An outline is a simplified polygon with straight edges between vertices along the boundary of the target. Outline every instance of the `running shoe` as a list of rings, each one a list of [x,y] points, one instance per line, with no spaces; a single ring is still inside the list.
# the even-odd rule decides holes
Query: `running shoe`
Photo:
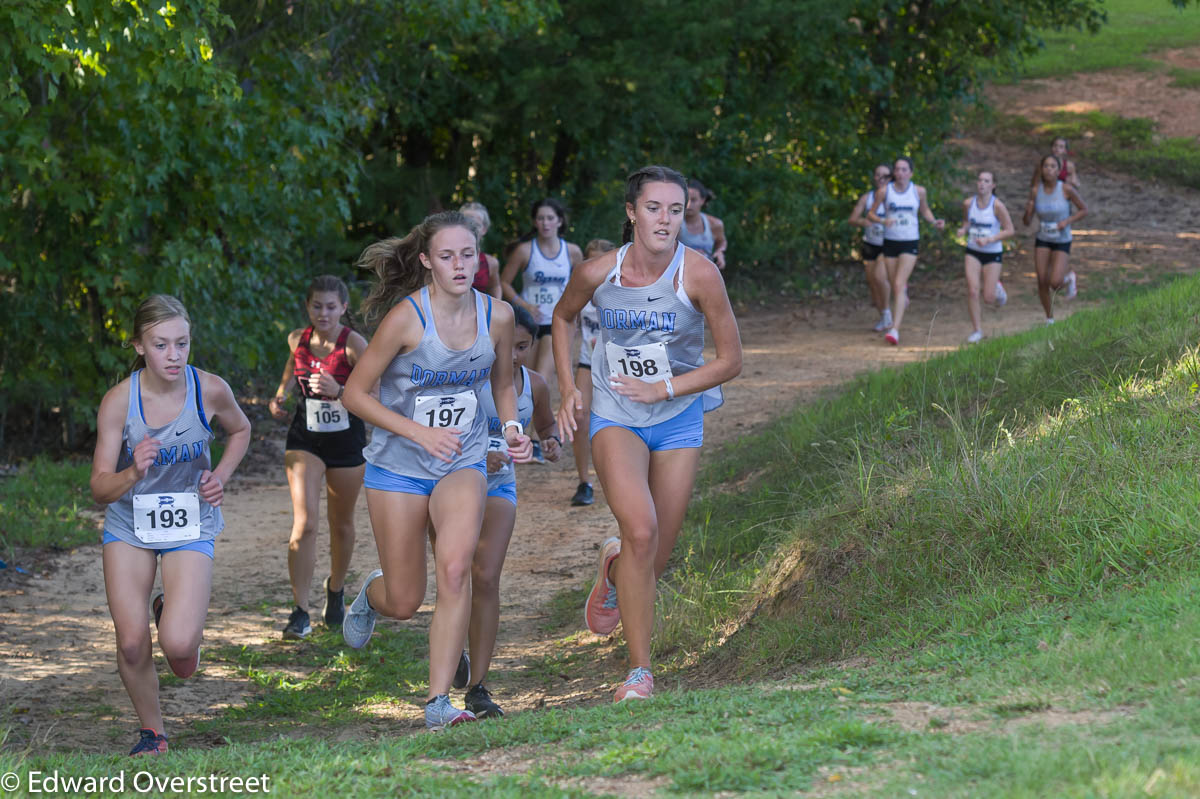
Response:
[[[621,547],[619,537],[609,537],[602,545],[599,557],[598,576],[585,604],[585,621],[588,629],[595,633],[603,635],[610,635],[620,621],[620,613],[617,602],[617,590],[608,577],[608,571],[612,561],[619,555]]]
[[[891,328],[885,336],[885,341],[889,344],[894,345],[898,345],[899,341],[899,334],[897,329]]]
[[[164,594],[160,592],[153,599],[151,605],[156,630],[159,627],[163,610],[164,602]]]
[[[1047,318],[1045,322],[1046,326],[1050,326],[1055,324],[1055,319],[1051,317],[1052,318]]]
[[[979,342],[983,337],[982,331],[978,330],[975,330],[967,337],[966,342],[969,344],[973,344]]]
[[[371,637],[379,614],[370,606],[367,596],[367,590],[372,581],[382,576],[382,570],[376,569],[369,574],[355,599],[350,606],[342,625],[343,637],[346,644],[356,649],[362,648]]]
[[[452,683],[452,687],[456,689],[461,689],[465,687],[470,683],[471,669],[469,654],[465,649],[461,655]]]
[[[1072,300],[1077,294],[1077,288],[1076,275],[1074,271],[1070,271],[1066,276],[1064,280],[1064,284],[1065,293],[1063,299],[1066,300]]]
[[[475,721],[477,717],[472,712],[454,707],[446,694],[439,694],[425,704],[425,721],[427,730],[437,732],[461,723]]]
[[[139,739],[130,752],[130,756],[156,755],[165,754],[168,750],[168,741],[166,736],[158,733],[152,729],[142,727],[139,731]]]
[[[307,611],[297,606],[293,609],[285,626],[282,632],[282,636],[284,640],[301,640],[307,637],[312,631],[310,617]]]
[[[345,605],[344,598],[345,588],[335,592],[329,589],[330,578],[328,576],[324,582],[326,601],[323,613],[324,621],[327,627],[332,628],[341,627],[345,617]]]
[[[887,309],[882,312],[879,320],[873,328],[872,328],[874,332],[884,332],[892,327],[892,317],[890,309]]]
[[[594,500],[594,491],[592,485],[586,482],[582,482],[578,484],[577,490],[571,499],[571,506],[587,506],[593,504]]]
[[[1008,297],[1007,293],[1003,286],[1002,282],[998,281],[997,280],[995,296],[995,303],[997,307],[1001,307],[1006,304]]]
[[[490,691],[481,683],[472,687],[467,693],[464,700],[464,705],[467,710],[473,713],[476,719],[499,718],[504,716],[503,710],[492,700]]]
[[[614,701],[618,703],[629,700],[644,700],[652,697],[654,688],[654,681],[650,671],[644,667],[636,667],[630,671],[624,683],[616,691]]]
[[[532,449],[531,462],[545,465],[546,461],[542,453],[542,449],[540,441],[535,440],[531,442],[532,444]]]

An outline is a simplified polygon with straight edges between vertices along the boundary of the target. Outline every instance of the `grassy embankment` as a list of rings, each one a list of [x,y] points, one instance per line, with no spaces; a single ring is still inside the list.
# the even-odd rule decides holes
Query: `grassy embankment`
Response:
[[[286,793],[424,794],[573,795],[658,786],[671,792],[746,791],[787,792],[836,783],[839,794],[977,796],[1193,795],[1200,790],[1200,606],[1196,519],[1200,517],[1200,313],[1200,278],[1186,278],[1052,327],[993,341],[909,368],[866,375],[826,401],[798,410],[758,435],[713,456],[661,608],[661,697],[645,705],[531,712],[438,735],[402,735],[366,741],[389,727],[377,717],[381,703],[412,702],[422,689],[420,636],[382,633],[365,652],[349,654],[327,635],[301,651],[314,676],[299,680],[277,647],[212,654],[241,666],[262,687],[260,699],[190,732],[232,742],[215,750],[190,749],[184,733],[171,756],[146,765],[159,774],[272,775],[274,790]],[[8,752],[0,756],[0,771],[110,775],[129,764],[120,758]],[[589,650],[567,637],[554,672],[596,673]],[[685,690],[696,674],[737,682],[799,672],[799,678],[698,691]],[[470,770],[503,763],[496,772]]]

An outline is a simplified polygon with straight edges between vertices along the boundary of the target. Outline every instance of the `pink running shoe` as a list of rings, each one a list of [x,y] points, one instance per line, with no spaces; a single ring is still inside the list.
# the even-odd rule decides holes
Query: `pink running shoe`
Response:
[[[646,667],[636,667],[630,671],[626,681],[616,690],[614,701],[618,703],[629,700],[644,700],[652,697],[654,688],[654,682],[651,672]]]
[[[590,631],[603,635],[610,635],[620,621],[620,613],[617,603],[617,590],[608,577],[609,565],[620,553],[620,540],[616,537],[609,537],[603,544],[600,551],[597,579],[587,599],[585,607],[585,622]]]
[[[899,339],[899,334],[897,328],[891,328],[885,336],[885,341],[891,345],[898,345]]]

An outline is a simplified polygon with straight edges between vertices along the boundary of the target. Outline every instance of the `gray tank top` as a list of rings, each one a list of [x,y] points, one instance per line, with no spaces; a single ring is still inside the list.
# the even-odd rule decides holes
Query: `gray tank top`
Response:
[[[620,396],[610,386],[609,374],[620,373],[637,377],[639,371],[650,381],[661,380],[665,373],[655,361],[651,375],[648,357],[654,357],[656,345],[664,347],[671,374],[678,377],[703,365],[704,315],[693,307],[683,287],[684,245],[678,244],[672,261],[659,279],[647,287],[627,287],[618,285],[622,263],[631,244],[626,244],[618,252],[616,266],[594,292],[593,299],[600,321],[600,337],[592,354],[593,412],[606,419],[633,427],[645,427],[671,419],[688,408],[695,399],[702,399],[705,413],[720,406],[724,402],[719,385],[705,392],[698,398],[693,395],[649,404],[634,402]],[[616,353],[616,363],[610,362],[610,349]],[[679,273],[679,289],[673,283]]]
[[[481,393],[481,410],[487,417],[489,449],[498,448],[507,451],[507,444],[504,439],[502,425],[504,420],[500,419],[489,384],[489,388]],[[531,428],[534,405],[528,369],[522,366],[523,388],[517,397],[517,418],[528,435]],[[516,482],[515,472],[511,462],[498,471],[488,474],[488,491],[492,490],[500,486]]]
[[[116,470],[121,471],[133,464],[132,449],[148,435],[161,443],[158,456],[143,478],[136,483],[131,490],[107,507],[104,526],[105,531],[122,541],[141,548],[154,549],[174,548],[190,541],[214,540],[224,527],[221,510],[198,498],[200,473],[211,468],[210,444],[214,436],[205,416],[196,367],[188,366],[185,370],[187,385],[185,403],[179,415],[164,427],[152,428],[146,422],[143,412],[140,387],[141,369],[131,374],[128,408]],[[186,530],[191,523],[190,512],[193,507],[198,510],[199,536],[184,533],[185,537],[172,539],[172,531]],[[135,495],[138,515],[136,521],[142,537],[135,532]]]
[[[686,246],[701,252],[708,258],[712,258],[715,241],[707,215],[700,213],[703,226],[701,233],[695,234],[688,232],[686,221],[682,224],[678,236],[678,241]]]
[[[473,290],[476,307],[477,334],[473,345],[465,350],[451,350],[439,338],[429,301],[428,286],[418,291],[419,303],[411,295],[402,300],[412,302],[424,327],[422,339],[413,351],[395,356],[380,377],[380,402],[391,410],[427,426],[454,427],[464,431],[460,438],[463,453],[450,463],[437,459],[415,442],[379,427],[374,428],[371,440],[363,453],[366,460],[375,466],[403,476],[424,479],[439,479],[452,471],[484,460],[487,443],[487,420],[480,405],[480,395],[486,389],[495,357],[494,346],[490,337],[491,298]]]
[[[1066,243],[1072,241],[1072,234],[1070,224],[1058,231],[1056,223],[1071,216],[1071,204],[1065,193],[1060,179],[1051,193],[1045,193],[1043,183],[1039,180],[1034,208],[1039,220],[1039,228],[1036,238],[1047,243]]]

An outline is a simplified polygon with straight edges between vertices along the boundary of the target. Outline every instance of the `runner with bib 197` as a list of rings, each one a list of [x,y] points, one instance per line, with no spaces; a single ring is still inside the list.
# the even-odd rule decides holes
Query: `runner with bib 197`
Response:
[[[621,534],[602,545],[596,582],[587,601],[585,615],[589,630],[606,635],[622,622],[632,668],[615,693],[615,701],[649,698],[654,693],[650,657],[657,577],[664,571],[689,503],[703,441],[703,412],[721,405],[720,385],[740,374],[742,357],[739,333],[720,272],[712,261],[676,241],[687,204],[687,182],[677,171],[652,165],[633,172],[626,183],[626,245],[585,263],[575,272],[554,312],[555,359],[562,404],[557,415],[560,429],[569,437],[576,435],[576,414],[583,404],[570,370],[569,340],[575,318],[591,298],[600,320],[600,337],[592,356],[593,400],[589,431],[596,470]],[[717,357],[706,364],[702,357],[705,321],[710,324]]]
[[[105,514],[102,556],[106,594],[116,633],[118,670],[142,726],[131,755],[158,755],[168,750],[159,698],[159,682],[153,658],[149,629],[151,615],[158,630],[158,642],[174,675],[184,679],[199,667],[201,639],[210,597],[215,539],[224,526],[221,510],[224,486],[244,456],[250,441],[250,424],[225,380],[187,364],[191,341],[189,316],[178,298],[156,294],[141,303],[135,314],[131,342],[138,355],[133,373],[106,393],[99,408],[90,486],[94,501],[109,505]],[[211,467],[212,422],[216,422],[228,436],[218,465]],[[147,608],[160,558],[163,590]]]
[[[472,565],[484,512],[486,485],[487,418],[480,411],[480,392],[490,390],[503,426],[501,432],[513,461],[528,462],[532,445],[516,415],[512,353],[514,326],[512,307],[472,289],[479,245],[476,226],[459,212],[443,212],[427,218],[402,239],[390,238],[367,247],[359,262],[378,276],[362,308],[367,323],[381,321],[345,386],[344,405],[375,428],[366,451],[364,485],[381,568],[369,574],[343,622],[343,637],[349,646],[360,649],[370,638],[379,614],[399,619],[410,619],[424,601],[426,581],[426,530],[431,522],[437,530],[435,554],[437,598],[429,632],[429,690],[424,712],[427,729],[436,731],[476,717],[453,706],[448,697],[470,620]],[[368,393],[378,382],[379,400]]]

